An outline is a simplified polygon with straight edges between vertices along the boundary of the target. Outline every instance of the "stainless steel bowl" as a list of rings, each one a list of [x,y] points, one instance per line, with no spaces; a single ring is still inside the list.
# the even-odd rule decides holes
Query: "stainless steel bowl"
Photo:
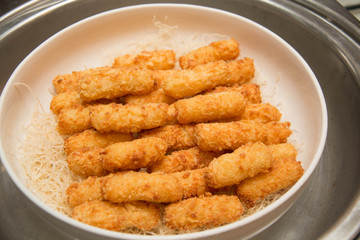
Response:
[[[218,8],[244,16],[267,27],[291,44],[306,60],[318,78],[326,99],[329,118],[329,128],[326,146],[322,158],[307,187],[300,197],[290,210],[271,226],[252,239],[354,239],[360,230],[360,177],[358,173],[360,169],[360,49],[360,23],[335,1],[321,1],[255,0],[251,1],[243,0],[190,0],[188,1],[165,1],[188,3]],[[55,33],[69,25],[91,15],[115,8],[131,5],[154,2],[137,0],[130,1],[114,0],[101,1],[91,0],[69,0],[67,1],[32,1],[2,17],[0,23],[0,54],[1,58],[0,71],[1,86],[3,87],[11,74],[21,60],[42,42]],[[33,204],[25,198],[12,182],[2,167],[0,187],[0,235],[2,239],[74,239],[62,230],[51,226],[39,216],[33,213]]]

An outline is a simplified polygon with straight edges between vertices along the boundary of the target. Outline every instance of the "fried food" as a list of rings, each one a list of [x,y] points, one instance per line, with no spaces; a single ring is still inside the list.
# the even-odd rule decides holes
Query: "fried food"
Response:
[[[81,182],[77,183],[73,183],[67,188],[66,192],[68,203],[70,207],[74,207],[79,205],[88,201],[97,200],[104,200],[103,198],[102,191],[103,183],[105,179],[112,176],[112,174],[109,174],[109,175],[101,177],[91,176],[89,177],[85,180]]]
[[[213,42],[207,46],[201,47],[190,52],[184,55],[179,58],[179,63],[181,68],[184,69],[192,68],[198,65],[200,65],[221,60],[232,60],[237,58],[240,52],[238,42],[234,39],[230,39],[228,40],[224,40]]]
[[[90,116],[90,110],[88,107],[80,106],[74,106],[73,108],[65,109],[64,109],[59,113],[58,118],[58,127],[57,129],[60,134],[65,134],[70,135],[81,132],[85,130],[90,129],[92,126]]]
[[[192,69],[180,70],[165,70],[155,75],[156,79],[162,83],[161,87],[164,89],[165,94],[177,99],[193,96],[201,92],[209,90],[217,86],[226,85],[242,84],[248,81],[254,77],[255,67],[252,59],[248,58],[234,61],[234,63],[227,63],[223,61],[211,62],[203,65],[199,65]],[[236,74],[232,74],[229,67],[238,69]]]
[[[291,186],[297,182],[303,174],[304,170],[301,165],[301,163],[297,161],[293,158],[280,158],[275,159],[272,169],[267,173],[263,173],[251,178],[246,179],[237,185],[237,194],[242,202],[248,207],[251,207],[255,205],[257,201],[258,201],[270,194],[278,192],[278,191]]]
[[[213,90],[207,92],[206,94],[221,92],[226,91],[237,91],[241,93],[247,101],[248,104],[252,104],[261,103],[262,101],[260,86],[256,84],[250,83],[243,83],[245,84],[231,86],[232,87],[224,86],[219,86],[217,87]]]
[[[166,141],[168,145],[168,150],[171,151],[190,148],[196,146],[196,139],[194,133],[194,125],[187,124],[183,125],[179,124],[171,124],[173,125],[168,125],[160,127],[155,129],[144,131],[140,134],[142,138],[151,137],[158,137]]]
[[[58,75],[54,78],[52,82],[56,92],[58,94],[66,92],[74,91],[78,91],[79,87],[79,81],[83,76],[92,72],[92,71],[96,71],[101,70],[110,69],[110,67],[106,66],[102,67],[100,67],[82,70],[83,71],[74,71],[70,74],[62,74]]]
[[[135,170],[148,167],[155,163],[162,158],[165,154],[167,149],[167,145],[166,141],[159,138],[153,137],[138,139],[132,141],[115,143],[105,147],[101,154],[101,160],[103,168],[107,169],[111,172],[115,172],[121,170]]]
[[[214,158],[219,156],[219,153],[210,152],[206,152],[201,150],[197,147],[192,148],[173,152],[169,155],[164,156],[164,157],[148,168],[148,172],[162,172],[167,173],[178,172],[187,170],[191,170],[203,168],[207,166]]]
[[[126,229],[135,227],[141,230],[150,230],[157,227],[160,223],[160,209],[153,204],[144,202],[133,202],[117,204],[104,201],[95,200],[93,201],[86,202],[74,208],[72,214],[72,218],[84,223],[97,227],[109,230],[116,231],[126,230]]]
[[[121,68],[117,69],[111,68],[106,69],[101,69],[92,71],[81,78],[79,82],[79,92],[81,99],[85,102],[89,102],[94,101],[100,99],[112,99],[130,94],[136,95],[139,94],[143,94],[151,92],[155,87],[155,80],[152,75],[151,71],[143,69],[127,68]]]
[[[68,155],[66,160],[71,171],[80,176],[88,177],[89,176],[103,176],[109,173],[103,166],[101,158],[101,154],[103,151],[103,149],[98,147],[84,147],[86,148],[81,148],[74,151]]]
[[[133,140],[133,135],[129,133],[119,133],[113,132],[105,133],[101,133],[93,129],[89,129],[79,133],[77,133],[67,138],[64,143],[65,152],[68,156],[72,152],[78,149],[86,147],[97,147],[104,148],[109,145],[115,143],[120,142],[129,141]]]
[[[152,103],[164,103],[171,104],[175,102],[175,101],[176,100],[171,97],[167,96],[162,88],[159,88],[147,94],[141,95],[129,95],[125,96],[124,101],[126,104],[143,105],[141,104]]]
[[[112,103],[110,104],[101,104],[91,107],[91,114],[90,114],[92,126],[97,130],[103,133],[114,132],[131,133],[135,133],[140,131],[144,129],[150,129],[162,126],[166,124],[170,121],[168,113],[168,105],[164,103],[150,103],[138,106],[136,105],[124,105]]]
[[[241,121],[217,123],[200,123],[195,126],[195,135],[197,144],[202,151],[212,151],[233,150],[244,144],[251,142],[256,142],[260,141],[268,145],[273,144],[285,143],[292,132],[289,128],[291,123],[287,122],[273,122],[263,123],[256,121],[247,121],[243,120]]]
[[[207,170],[207,168],[204,168],[200,169],[185,171],[171,173],[168,175],[170,175],[176,178],[182,189],[182,199],[198,196],[200,196],[206,193],[208,189],[206,178]]]
[[[62,109],[66,109],[74,107],[72,106],[82,105],[82,102],[79,94],[75,91],[69,91],[71,92],[66,92],[55,95],[53,97],[50,103],[50,109],[54,114],[58,115]]]
[[[176,60],[176,56],[174,50],[155,50],[153,51],[143,51],[138,54],[128,54],[121,56],[115,58],[112,67],[115,68],[138,67],[152,70],[162,70],[173,69],[175,65]]]
[[[280,121],[282,115],[280,111],[274,106],[268,103],[262,103],[258,104],[250,104],[246,105],[243,113],[240,118],[234,119],[235,120],[254,120],[266,123],[267,122],[276,122]]]
[[[191,198],[167,205],[165,208],[164,220],[165,218],[165,226],[171,229],[182,230],[204,229],[218,226],[238,220],[244,212],[244,208],[238,198],[235,196],[218,195],[216,196]]]
[[[281,144],[276,144],[267,146],[270,148],[270,149],[272,153],[274,160],[287,158],[296,159],[297,155],[297,151],[294,145],[290,143],[283,143]]]
[[[120,172],[111,176],[104,182],[103,189],[103,195],[105,199],[111,202],[118,203],[133,201],[146,201],[160,203],[177,201],[183,198],[183,192],[182,187],[177,178],[169,174],[148,173],[144,172],[127,171],[125,172]]]
[[[222,92],[202,95],[198,95],[191,98],[183,99],[177,101],[173,104],[175,108],[175,115],[177,120],[179,124],[195,123],[206,122],[210,121],[228,119],[237,117],[241,117],[242,114],[246,105],[246,101],[242,94],[236,91],[226,91]]]
[[[270,167],[272,166],[273,158],[271,151],[266,145],[260,142],[254,143],[249,143],[237,148],[234,152],[222,155],[220,157],[216,158],[209,164],[207,178],[209,186],[215,188],[221,188],[219,187],[229,186],[240,183],[244,179],[252,177],[258,174],[268,172]]]

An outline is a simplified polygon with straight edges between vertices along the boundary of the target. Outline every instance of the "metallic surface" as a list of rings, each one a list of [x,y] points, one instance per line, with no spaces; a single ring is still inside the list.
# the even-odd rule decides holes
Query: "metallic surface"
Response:
[[[325,95],[329,117],[329,131],[323,156],[306,189],[290,210],[271,226],[251,239],[355,239],[360,230],[360,158],[360,23],[335,1],[325,0],[296,0],[292,1],[284,0],[185,0],[183,1],[167,1],[202,5],[230,11],[253,20],[265,26],[283,38],[299,52],[308,63],[317,77]],[[91,15],[115,8],[156,1],[126,0],[109,0],[105,1],[85,0],[47,1],[31,1],[0,18],[0,80],[2,89],[11,74],[24,57],[42,42],[58,31],[71,24]],[[51,226],[32,210],[32,205],[15,186],[9,178],[5,170],[1,167],[0,174],[0,239],[43,239],[64,240],[73,238],[60,230]]]

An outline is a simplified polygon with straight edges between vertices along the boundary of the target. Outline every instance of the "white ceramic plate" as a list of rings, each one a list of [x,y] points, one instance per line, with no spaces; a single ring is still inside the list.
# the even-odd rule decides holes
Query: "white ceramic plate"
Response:
[[[219,10],[191,5],[169,4],[149,4],[117,9],[88,18],[65,29],[47,40],[31,53],[17,68],[9,80],[2,94],[0,103],[1,159],[11,178],[25,195],[36,205],[39,214],[64,231],[90,239],[100,235],[109,238],[154,239],[175,239],[180,236],[141,236],[118,233],[95,228],[78,222],[57,212],[44,204],[30,191],[25,186],[25,180],[17,160],[14,155],[23,136],[23,126],[28,124],[37,104],[35,94],[47,112],[51,98],[52,79],[58,74],[69,73],[76,70],[110,64],[113,56],[126,53],[124,49],[133,49],[133,45],[128,45],[136,40],[143,42],[156,36],[158,31],[153,22],[153,18],[174,27],[172,39],[189,44],[195,36],[215,33],[232,37],[240,43],[241,57],[251,57],[255,60],[257,82],[266,83],[262,88],[265,100],[275,104],[281,103],[280,108],[283,114],[283,120],[291,121],[293,133],[291,141],[301,146],[298,158],[306,171],[302,178],[281,198],[263,210],[247,218],[218,228],[196,233],[182,235],[181,239],[207,238],[212,237],[222,239],[226,237],[248,237],[262,230],[282,215],[291,205],[301,192],[319,160],[325,143],[327,128],[327,117],[325,101],[316,78],[307,64],[295,50],[275,34],[263,27],[243,17]],[[24,83],[32,88],[33,94],[21,87],[15,87],[16,83]],[[164,43],[164,48],[169,47]]]

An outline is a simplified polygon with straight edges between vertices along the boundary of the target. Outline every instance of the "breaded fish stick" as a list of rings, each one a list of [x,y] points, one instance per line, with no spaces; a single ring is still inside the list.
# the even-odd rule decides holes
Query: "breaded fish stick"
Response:
[[[171,173],[168,175],[174,176],[178,181],[182,189],[182,199],[198,196],[204,195],[205,193],[208,189],[206,177],[207,172],[207,168],[204,168],[200,169],[185,171]]]
[[[175,65],[176,60],[176,56],[174,50],[156,50],[152,51],[143,51],[139,54],[134,54],[132,55],[128,54],[121,56],[115,58],[112,67],[114,68],[118,68],[135,67],[144,68],[152,70],[162,70],[173,69]]]
[[[164,156],[163,158],[148,168],[148,172],[162,172],[167,173],[178,172],[187,170],[191,170],[203,168],[207,166],[214,158],[220,155],[217,153],[211,152],[207,152],[200,150],[197,146],[192,148],[173,152],[169,155]]]
[[[204,229],[212,227],[215,227],[238,220],[244,212],[244,208],[239,200],[236,196],[216,195],[217,196],[191,198],[167,205],[165,208],[165,213],[164,217],[165,221],[165,225],[167,228],[186,231],[196,229]]]
[[[297,151],[293,144],[289,143],[283,143],[281,144],[276,144],[267,146],[270,148],[270,149],[272,153],[274,160],[288,158],[296,159],[297,153]]]
[[[95,200],[103,200],[102,191],[103,183],[105,179],[112,176],[112,174],[102,177],[98,177],[92,176],[81,182],[72,184],[67,188],[66,192],[68,199],[68,203],[70,207],[74,207],[88,201]]]
[[[190,52],[184,55],[179,58],[179,63],[181,68],[184,69],[192,68],[198,65],[204,64],[221,60],[232,60],[237,58],[240,52],[238,42],[234,39],[225,40],[217,41],[213,42],[207,46],[201,47]]]
[[[132,141],[115,143],[108,146],[101,152],[101,159],[103,168],[107,169],[111,172],[122,170],[134,170],[150,166],[155,163],[162,158],[165,154],[167,149],[167,145],[166,141],[159,138],[153,137],[138,139]]]
[[[151,92],[155,87],[155,80],[152,75],[151,71],[147,70],[133,69],[135,68],[114,69],[110,68],[106,69],[95,70],[85,75],[80,79],[79,84],[79,92],[81,99],[85,102],[89,102],[94,101],[100,99],[111,99],[124,96],[124,95],[131,94],[135,95],[138,94],[143,94]]]
[[[252,177],[258,174],[268,172],[270,167],[272,166],[273,158],[271,151],[267,146],[260,142],[254,143],[249,143],[242,146],[237,149],[232,153],[226,154],[214,159],[208,166],[208,173],[207,178],[209,186],[214,188],[218,188],[232,185],[240,183],[243,180],[247,178]]]
[[[64,143],[65,152],[68,156],[72,152],[78,149],[86,147],[97,147],[104,148],[109,145],[115,143],[120,142],[129,141],[133,140],[133,135],[128,133],[118,133],[114,132],[106,133],[101,133],[93,129],[89,129],[79,133],[75,134],[66,139]]]
[[[68,155],[66,160],[71,171],[78,175],[87,177],[90,176],[103,176],[109,173],[103,166],[101,158],[101,154],[103,151],[103,149],[98,147],[84,147],[86,148],[81,148],[74,151]]]
[[[237,185],[237,194],[242,202],[248,207],[254,206],[258,200],[262,199],[268,195],[276,192],[287,187],[291,186],[297,182],[303,174],[304,171],[300,163],[293,158],[279,158],[274,160],[273,168],[267,173],[260,174],[252,178],[249,178]]]
[[[248,81],[254,77],[255,67],[252,59],[248,58],[234,61],[233,63],[226,63],[223,61],[212,62],[202,65],[197,66],[190,70],[166,70],[159,74],[155,74],[157,79],[162,82],[162,87],[164,90],[165,94],[177,99],[193,96],[201,92],[209,90],[217,86],[226,85],[242,84]],[[231,73],[231,69],[236,69],[236,73]]]
[[[145,131],[141,133],[141,137],[143,138],[150,137],[158,137],[164,140],[168,143],[168,150],[170,151],[190,148],[196,146],[196,139],[194,133],[194,125],[189,125],[174,124],[172,125],[168,125],[151,130]]]
[[[71,91],[78,91],[79,87],[79,80],[85,75],[92,72],[93,71],[95,71],[103,69],[110,69],[110,67],[106,66],[102,67],[99,67],[90,69],[86,69],[81,71],[74,71],[70,74],[61,74],[56,76],[53,80],[53,85],[55,89],[55,90],[58,94]]]
[[[217,120],[227,119],[241,116],[243,112],[246,105],[246,101],[242,94],[236,91],[225,91],[223,92],[215,93],[203,95],[198,95],[190,98],[179,100],[173,104],[175,108],[176,113],[175,113],[177,121],[181,124],[207,122]]]
[[[126,104],[143,105],[141,104],[152,103],[164,103],[171,104],[175,102],[175,99],[165,94],[163,89],[161,88],[159,88],[147,94],[141,95],[129,95],[125,96],[124,101]]]
[[[256,84],[250,83],[244,83],[246,84],[242,84],[239,86],[237,85],[229,87],[225,86],[219,86],[215,88],[215,89],[208,92],[205,94],[208,94],[226,91],[237,91],[241,93],[247,101],[250,104],[261,103],[262,101],[260,86]]]
[[[240,117],[233,119],[236,120],[254,120],[266,123],[267,122],[276,122],[280,121],[282,115],[280,111],[274,106],[268,103],[262,103],[258,104],[250,104],[246,105],[243,113]]]
[[[248,121],[242,120],[242,121],[218,123],[203,123],[195,125],[195,131],[196,141],[200,149],[204,151],[212,151],[233,150],[246,143],[260,141],[268,145],[273,144],[285,143],[292,132],[289,128],[291,123],[287,122],[273,122],[263,123],[256,121]]]
[[[74,107],[72,106],[82,105],[82,102],[79,94],[75,91],[69,91],[71,92],[66,92],[55,95],[53,97],[50,103],[50,109],[54,114],[58,115],[62,109],[66,109]]]
[[[150,174],[145,172],[140,172],[128,171],[126,172],[121,172],[110,177],[104,182],[103,189],[103,195],[105,199],[111,202],[118,203],[133,201],[145,201],[162,203],[163,202],[173,202],[182,199],[183,195],[182,187],[177,179],[173,176],[169,174],[162,174],[154,173]]]
[[[61,134],[66,134],[70,135],[81,132],[88,129],[92,127],[90,116],[90,110],[88,107],[80,106],[75,106],[72,108],[68,109],[64,109],[59,113],[58,118],[58,132]]]
[[[104,201],[95,200],[93,201],[87,202],[75,207],[72,213],[72,218],[84,223],[97,227],[109,230],[116,231],[124,230],[126,229],[135,227],[141,230],[150,230],[157,227],[160,223],[160,209],[153,204],[144,202],[134,202],[117,204]]]
[[[144,129],[150,129],[165,125],[169,122],[168,105],[164,103],[150,103],[138,106],[136,105],[124,105],[112,103],[111,104],[101,105],[101,104],[91,107],[91,114],[90,114],[92,126],[97,130],[104,133],[110,132],[114,132],[133,133],[138,132]]]

